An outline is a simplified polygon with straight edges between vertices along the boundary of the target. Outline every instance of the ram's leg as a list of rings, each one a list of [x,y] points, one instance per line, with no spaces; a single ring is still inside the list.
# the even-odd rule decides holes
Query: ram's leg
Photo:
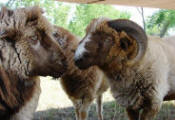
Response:
[[[80,109],[78,107],[76,108],[75,108],[76,120],[80,120],[79,117],[80,119],[80,114],[79,113]]]
[[[103,113],[102,115],[103,110],[102,97],[102,95],[100,95],[96,98],[96,102],[97,104],[96,108],[98,115],[98,120],[103,120]]]
[[[84,99],[72,99],[73,104],[74,104],[76,116],[76,120],[86,120],[88,116],[89,105],[90,106],[92,102],[92,100]]]
[[[151,104],[145,106],[142,112],[141,116],[141,120],[153,120],[155,116],[156,116],[159,111],[161,107],[162,102],[159,102],[151,101]]]
[[[130,120],[139,120],[139,110],[135,110],[128,108],[126,109],[129,119]]]
[[[91,103],[89,102],[85,103],[83,103],[80,109],[80,113],[79,111],[80,115],[80,120],[87,120],[88,116],[89,106],[90,108]]]
[[[79,113],[81,104],[80,106],[81,102],[81,100],[79,100],[71,98],[72,101],[74,106],[75,112],[76,120],[80,120],[80,114]]]
[[[36,88],[32,97],[31,100],[28,101],[25,106],[22,107],[18,113],[17,113],[13,116],[12,117],[10,120],[31,120],[33,119],[33,115],[36,109],[38,104],[39,98],[41,92],[40,85],[40,80],[37,80],[36,83],[36,85],[37,83]]]
[[[80,107],[79,110],[79,120],[87,120],[88,116],[88,114],[89,108],[93,100],[94,99],[87,98],[83,98],[81,101]]]

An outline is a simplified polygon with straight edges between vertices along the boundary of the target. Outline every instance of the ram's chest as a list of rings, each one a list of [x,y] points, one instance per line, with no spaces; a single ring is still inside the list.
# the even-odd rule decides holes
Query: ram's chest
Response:
[[[155,93],[155,90],[153,81],[153,77],[151,73],[148,74],[144,72],[143,73],[141,72],[132,71],[128,74],[129,73],[119,73],[115,75],[115,78],[111,79],[113,78],[108,79],[110,80],[109,84],[110,82],[111,89],[113,96],[117,102],[119,104],[124,107],[131,107],[134,109],[139,109],[144,105],[146,100],[147,100],[152,97]]]
[[[132,85],[128,87],[123,87],[123,86],[119,88],[115,89],[113,86],[114,89],[112,89],[112,92],[115,99],[117,103],[124,107],[134,107],[132,108],[136,109],[140,108],[143,103],[144,99],[144,97],[142,92],[139,88],[138,89],[136,85]]]
[[[97,74],[97,70],[93,69],[89,69],[85,71],[76,70],[73,72],[68,74],[68,73],[63,76],[62,76],[61,80],[61,84],[63,87],[65,91],[68,95],[69,97],[73,97],[77,99],[79,99],[86,95],[87,96],[91,95],[94,91],[95,92],[97,84],[99,80],[99,76]]]

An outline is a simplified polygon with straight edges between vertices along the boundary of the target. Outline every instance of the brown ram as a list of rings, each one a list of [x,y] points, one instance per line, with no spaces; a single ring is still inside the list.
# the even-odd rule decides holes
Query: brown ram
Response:
[[[67,71],[65,72],[61,78],[61,83],[63,87],[63,88],[73,103],[76,113],[76,119],[79,120],[86,120],[88,116],[88,110],[94,99],[96,98],[97,103],[98,119],[102,120],[102,100],[101,102],[103,92],[107,90],[108,86],[107,82],[103,73],[96,67],[92,67],[86,70],[81,70],[76,67],[74,63],[74,59],[75,49],[77,48],[79,41],[79,39],[73,35],[68,31],[60,27],[55,27],[55,35],[54,33],[55,38],[62,48],[67,59],[68,65]]]
[[[75,54],[75,62],[78,67],[82,69],[85,69],[91,66],[96,65],[107,75],[110,86],[113,96],[120,105],[126,107],[128,115],[130,120],[149,120],[153,120],[154,116],[158,113],[164,100],[173,100],[175,97],[175,58],[174,54],[175,48],[174,44],[170,43],[170,41],[161,40],[161,38],[155,37],[147,37],[144,31],[140,26],[133,22],[129,20],[120,19],[116,20],[111,20],[104,18],[99,18],[93,20],[89,26],[87,27],[87,31],[86,35],[81,42],[78,47]],[[143,110],[141,113],[138,111]]]
[[[38,76],[48,76],[58,77],[64,73],[66,69],[65,57],[59,46],[53,37],[53,27],[42,14],[42,10],[38,7],[21,8],[14,10],[10,10],[4,7],[0,12],[0,120],[31,120],[33,115],[32,115],[35,110],[36,109],[40,93],[40,80]]]

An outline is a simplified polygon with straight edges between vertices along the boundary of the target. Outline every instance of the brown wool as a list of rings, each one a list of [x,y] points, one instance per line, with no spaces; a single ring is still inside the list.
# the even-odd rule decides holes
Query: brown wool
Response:
[[[75,51],[78,45],[79,41],[79,39],[73,35],[68,31],[60,27],[55,26],[55,32],[57,33],[56,38],[58,43],[60,43],[67,58],[68,64],[68,69],[65,74],[61,77],[61,84],[64,90],[70,99],[72,101],[75,108],[76,114],[76,118],[82,120],[83,120],[87,119],[88,115],[88,110],[94,99],[97,99],[101,101],[102,98],[101,97],[104,91],[105,92],[107,90],[108,86],[106,79],[104,75],[97,67],[93,67],[89,68],[86,70],[81,70],[76,67],[74,63],[74,57]],[[102,117],[101,112],[100,110],[98,114],[99,120]],[[98,105],[98,107],[101,107],[101,105]]]
[[[33,114],[35,111],[38,103],[40,92],[40,81],[39,76],[60,76],[57,71],[65,69],[65,65],[53,61],[61,60],[59,59],[65,60],[65,57],[59,46],[53,38],[53,26],[48,21],[42,14],[41,8],[36,6],[32,7],[20,8],[14,10],[10,10],[4,7],[0,12],[0,58],[0,109],[1,113],[0,115],[0,119],[7,120],[32,120]],[[52,56],[54,57],[47,57]],[[54,67],[54,69],[51,68]]]

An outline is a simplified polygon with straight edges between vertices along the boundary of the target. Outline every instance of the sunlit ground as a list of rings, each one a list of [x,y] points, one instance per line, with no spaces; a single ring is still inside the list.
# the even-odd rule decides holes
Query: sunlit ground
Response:
[[[67,96],[62,89],[60,85],[59,80],[53,80],[49,77],[43,78],[43,76],[41,79],[41,83],[42,93],[40,97],[39,104],[35,116],[34,120],[75,120],[75,116],[71,101],[69,100]],[[103,98],[104,106],[104,113],[103,111],[104,116],[104,120],[128,120],[126,116],[126,114],[125,110],[121,107],[115,104],[115,103],[109,91],[106,91]],[[173,104],[173,100],[172,102],[166,102],[163,106],[156,119],[154,120],[175,120],[175,105]],[[91,108],[89,114],[89,119],[87,120],[97,120],[97,116],[95,108],[95,103],[94,103]]]
[[[41,77],[42,80],[41,81],[42,94],[41,94],[38,108],[37,109],[38,111],[43,110],[49,109],[52,108],[63,108],[72,106],[72,104],[63,90],[60,84],[59,80],[52,80],[52,78],[50,77]],[[113,99],[111,95],[110,96],[109,92],[110,91],[106,92],[104,96],[104,100],[105,102],[110,101],[114,100]]]

